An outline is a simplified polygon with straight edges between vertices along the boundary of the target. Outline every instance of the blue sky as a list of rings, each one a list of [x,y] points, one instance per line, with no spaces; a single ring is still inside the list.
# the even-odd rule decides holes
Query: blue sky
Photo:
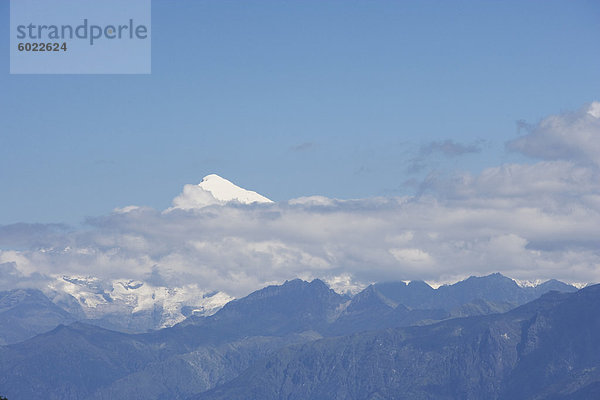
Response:
[[[345,199],[413,194],[417,184],[433,171],[479,171],[502,163],[527,162],[524,155],[506,152],[504,143],[517,137],[517,120],[535,124],[546,116],[577,109],[600,98],[600,51],[600,4],[596,1],[413,1],[153,1],[152,50],[152,74],[127,76],[8,75],[8,0],[0,0],[0,53],[4,55],[0,73],[0,225],[21,222],[62,222],[76,225],[86,217],[107,214],[114,208],[135,204],[165,209],[186,183],[196,183],[213,172],[278,201],[314,194]],[[443,155],[443,143],[474,150]]]

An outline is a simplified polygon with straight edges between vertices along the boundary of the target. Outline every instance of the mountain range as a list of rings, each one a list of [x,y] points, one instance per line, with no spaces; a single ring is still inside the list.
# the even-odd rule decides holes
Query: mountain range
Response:
[[[174,326],[142,334],[117,332],[81,322],[60,325],[54,329],[18,343],[0,347],[0,393],[8,398],[47,399],[83,399],[290,398],[356,398],[500,398],[511,395],[519,385],[515,370],[533,374],[530,354],[544,354],[546,340],[564,347],[561,358],[575,342],[560,335],[588,335],[596,328],[593,308],[598,300],[596,286],[581,290],[555,281],[536,287],[522,287],[499,273],[485,277],[472,277],[459,283],[434,289],[423,282],[374,284],[352,297],[336,293],[320,280],[309,282],[294,279],[279,286],[269,286],[240,299],[229,302],[212,316],[192,315]],[[532,377],[539,387],[531,390],[535,395],[543,389],[555,394],[594,390],[595,369],[588,371],[595,357],[581,354],[592,361],[580,362],[576,355],[563,359],[573,363],[560,366],[551,359],[545,360],[566,381],[555,390],[548,389],[546,375]],[[596,342],[589,338],[573,351],[593,353]],[[52,302],[45,302],[48,320],[62,316]],[[392,393],[413,393],[412,397],[393,397]],[[572,320],[577,316],[584,318],[575,325]],[[564,375],[571,365],[574,375]],[[12,308],[19,307],[19,301],[13,301]]]
[[[551,292],[532,302],[502,314],[453,319],[430,325],[372,331],[348,336],[323,339],[283,349],[262,360],[233,380],[192,398],[200,400],[237,399],[500,399],[594,399],[600,395],[600,318],[597,311],[600,304],[600,285],[595,285],[574,293]]]
[[[122,332],[133,333],[140,333],[172,326],[192,315],[212,315],[233,298],[222,292],[208,292],[200,289],[195,285],[168,287],[143,281],[123,280],[101,280],[95,277],[67,276],[59,276],[42,289],[15,289],[7,291],[0,291],[0,325],[11,326],[12,329],[0,332],[0,344],[10,344],[19,342],[55,328],[60,324],[67,324],[78,321]]]

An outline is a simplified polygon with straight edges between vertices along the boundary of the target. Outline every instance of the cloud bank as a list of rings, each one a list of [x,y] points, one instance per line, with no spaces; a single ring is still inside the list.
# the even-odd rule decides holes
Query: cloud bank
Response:
[[[516,151],[532,157],[547,160],[567,160],[579,163],[590,163],[600,167],[600,102],[593,102],[588,106],[576,112],[554,115],[546,118],[532,128],[529,134],[507,143],[507,149]]]
[[[265,285],[293,278],[324,278],[338,288],[357,288],[372,281],[418,279],[436,282],[454,281],[473,274],[480,275],[499,271],[508,276],[524,280],[555,278],[570,282],[600,282],[600,168],[600,103],[593,103],[581,111],[548,117],[523,136],[507,144],[508,149],[539,159],[533,163],[504,165],[486,169],[477,175],[457,174],[450,179],[428,178],[420,196],[350,200],[309,197],[282,202],[183,202],[186,198],[197,199],[197,193],[183,192],[168,212],[140,207],[130,207],[88,220],[85,229],[69,230],[62,226],[26,225],[0,226],[0,285],[11,286],[43,281],[44,276],[59,274],[79,274],[113,278],[147,279],[159,270],[162,279],[172,284],[194,283],[203,288],[241,296]]]

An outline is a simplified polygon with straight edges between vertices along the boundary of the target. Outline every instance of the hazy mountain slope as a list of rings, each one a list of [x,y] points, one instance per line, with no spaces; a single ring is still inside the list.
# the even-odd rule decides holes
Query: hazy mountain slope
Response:
[[[509,378],[502,392],[501,399],[537,397],[542,398],[567,398],[576,392],[582,393],[597,390],[600,383],[600,310],[600,285],[594,285],[569,296],[555,296],[566,298],[550,309],[536,310],[535,314],[522,325],[521,340],[518,349],[520,357],[519,362]]]
[[[381,329],[389,327],[398,327],[433,321],[438,321],[450,317],[449,313],[440,309],[427,310],[415,309],[412,310],[401,304],[397,305],[381,293],[372,285],[371,285],[355,296],[354,296],[337,318],[328,327],[325,331],[328,335],[346,335],[358,332],[364,331]]]
[[[520,305],[537,298],[551,290],[556,290],[564,292],[576,292],[577,288],[555,280],[551,280],[534,287],[521,287],[515,281],[500,274],[496,273],[487,276],[479,277],[472,277],[454,284],[441,286],[437,289],[432,288],[423,281],[412,281],[407,284],[403,282],[378,283],[374,285],[375,289],[393,302],[412,308],[427,309],[443,309],[450,312],[466,304],[481,300],[491,303]]]
[[[106,330],[93,326],[77,323],[70,326],[60,326],[52,331],[21,343],[3,348],[0,354],[0,388],[8,398],[25,399],[83,399],[97,389],[148,364],[161,358],[164,352],[159,348],[151,346],[129,335]]]
[[[571,294],[550,293],[535,301],[504,314],[448,320],[434,325],[385,330],[323,340],[284,349],[251,367],[232,381],[196,397],[203,400],[260,398],[266,399],[499,399],[568,398],[571,394],[581,396],[597,391],[600,380],[600,313],[600,284]]]
[[[450,314],[452,318],[484,315],[507,312],[508,311],[515,308],[516,304],[507,302],[495,302],[479,299],[475,299],[468,303],[466,303],[452,310]]]
[[[119,379],[110,385],[97,391],[91,398],[96,399],[133,399],[184,398],[196,392],[208,389],[233,378],[254,362],[278,349],[291,344],[307,342],[322,337],[316,331],[325,331],[329,321],[334,318],[340,305],[349,299],[332,291],[320,280],[307,282],[296,279],[279,286],[270,286],[253,293],[246,297],[229,303],[212,317],[193,317],[174,327],[141,336],[147,341],[159,346],[165,342],[176,355],[164,360],[150,364],[137,372]]]
[[[195,393],[207,390],[234,378],[253,363],[279,349],[289,345],[308,342],[318,339],[319,335],[307,333],[303,335],[294,334],[283,337],[256,337],[248,338],[218,346],[210,346],[200,347],[193,351],[173,356],[163,361],[151,363],[138,371],[116,381],[110,385],[97,390],[89,399],[108,399],[147,400],[168,398],[173,399],[184,399]]]
[[[462,317],[506,312],[520,305],[537,298],[551,290],[559,290],[567,292],[578,291],[575,287],[556,281],[549,281],[535,287],[521,287],[511,279],[497,273],[482,277],[471,277],[466,280],[434,289],[423,281],[378,283],[371,285],[355,296],[329,328],[327,332],[334,335],[342,335],[363,331],[430,323],[453,317]]]
[[[10,344],[19,342],[35,336],[41,333],[46,332],[54,328],[60,324],[66,324],[74,322],[77,319],[72,315],[50,301],[41,291],[33,289],[17,289],[0,293],[0,336],[0,344]]]
[[[233,303],[213,316],[194,318],[184,324],[154,332],[136,335],[119,333],[80,323],[69,326],[61,326],[50,332],[18,344],[0,348],[0,388],[9,398],[46,399],[74,399],[97,398],[128,399],[136,393],[143,393],[145,398],[178,398],[205,389],[232,377],[264,355],[291,343],[300,343],[321,337],[311,329],[324,327],[341,302],[348,299],[333,292],[321,281],[306,282],[295,279],[281,286],[267,287]],[[138,389],[138,381],[150,384],[151,391]]]
[[[403,282],[389,282],[377,283],[373,285],[376,290],[397,304],[402,304],[408,307],[415,308],[424,308],[426,307],[435,308],[435,305],[432,305],[432,299],[436,294],[436,290],[423,281],[411,281],[407,283]]]
[[[217,313],[210,317],[190,317],[178,326],[194,326],[219,333],[221,339],[226,338],[236,339],[242,335],[249,336],[280,336],[290,333],[311,330],[321,332],[326,330],[329,323],[335,320],[339,313],[342,305],[349,300],[346,296],[338,294],[332,290],[323,282],[317,279],[309,282],[296,279],[279,286],[270,286],[255,292],[241,299],[233,301],[227,304]]]

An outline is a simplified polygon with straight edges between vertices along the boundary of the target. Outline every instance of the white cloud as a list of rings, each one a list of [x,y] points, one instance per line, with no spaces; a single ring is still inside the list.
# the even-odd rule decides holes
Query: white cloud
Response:
[[[416,248],[393,248],[388,251],[404,266],[416,268],[428,267],[434,265],[434,261],[432,257],[426,252],[420,249]]]
[[[128,206],[120,208],[116,208],[112,211],[115,213],[127,213],[135,211],[140,209],[141,207],[133,205],[129,205],[131,206]]]
[[[373,281],[422,279],[434,282],[442,282],[499,271],[514,278],[528,280],[555,278],[573,282],[600,282],[600,175],[598,166],[592,162],[595,147],[579,133],[567,131],[583,126],[590,131],[595,125],[595,107],[590,112],[549,117],[519,143],[521,149],[534,153],[534,145],[553,141],[552,150],[540,150],[542,154],[556,155],[534,164],[513,164],[489,168],[476,175],[459,173],[452,179],[430,179],[423,194],[415,197],[342,200],[315,197],[296,199],[286,202],[244,203],[210,200],[211,193],[189,184],[173,203],[176,208],[166,212],[145,208],[131,208],[88,220],[87,229],[69,230],[61,226],[25,225],[0,227],[0,284],[34,276],[69,273],[114,278],[145,279],[158,270],[163,280],[176,285],[193,284],[205,290],[221,290],[238,297],[268,284],[298,277],[305,279],[323,278],[340,290],[355,290]],[[569,150],[562,149],[567,138],[572,138]]]
[[[181,194],[173,199],[173,209],[179,209],[188,210],[216,204],[221,204],[221,202],[214,197],[211,193],[203,189],[198,185],[187,184],[185,185]]]
[[[588,106],[587,114],[595,118],[600,118],[600,102],[595,102],[591,103],[589,107]]]
[[[157,267],[166,279],[175,284],[193,283],[204,289],[221,290],[239,296],[261,287],[268,282],[278,282],[297,277],[308,279],[320,277],[339,284],[342,275],[354,282],[368,282],[393,279],[425,279],[439,282],[476,274],[484,274],[499,271],[520,279],[556,278],[573,281],[600,281],[600,253],[593,238],[600,237],[600,208],[582,200],[556,197],[557,207],[545,209],[519,197],[499,200],[486,197],[471,197],[443,200],[430,197],[404,199],[336,201],[334,206],[307,206],[283,203],[261,206],[222,206],[164,214],[154,211],[109,215],[91,222],[89,229],[65,234],[61,239],[49,238],[45,252],[36,249],[2,252],[2,262],[15,262],[20,270],[31,272],[32,265],[45,274],[67,273],[122,278],[144,279]]]
[[[515,203],[545,208],[562,201],[573,199],[579,200],[583,196],[597,196],[600,192],[600,174],[598,169],[588,166],[581,166],[569,161],[543,161],[532,165],[524,164],[509,164],[486,169],[477,175],[467,174],[459,174],[450,179],[440,179],[436,178],[428,180],[426,189],[447,200],[459,200],[465,204],[475,205],[483,200],[487,205],[491,201],[496,202],[496,206],[501,208],[503,203],[508,207],[514,207]]]
[[[519,152],[532,157],[547,160],[568,160],[580,163],[592,163],[600,166],[600,102],[593,102],[577,112],[550,116],[543,120],[526,135],[507,143],[507,147],[511,150]]]

